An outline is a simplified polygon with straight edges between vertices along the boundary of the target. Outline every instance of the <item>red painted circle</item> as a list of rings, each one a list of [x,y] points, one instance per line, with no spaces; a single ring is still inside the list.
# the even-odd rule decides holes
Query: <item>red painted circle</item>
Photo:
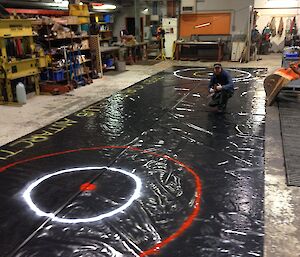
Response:
[[[96,185],[94,184],[89,183],[85,183],[80,186],[80,191],[84,192],[89,191],[94,191],[96,189]]]
[[[192,224],[195,219],[199,213],[200,209],[200,203],[202,192],[202,188],[201,181],[199,177],[196,172],[183,163],[167,155],[163,155],[148,151],[137,148],[126,146],[101,146],[103,147],[83,148],[75,149],[66,151],[48,154],[42,155],[43,156],[38,156],[28,159],[15,162],[8,165],[0,168],[0,172],[4,172],[7,169],[17,165],[32,161],[49,157],[52,157],[64,154],[73,153],[83,151],[94,151],[104,149],[126,149],[152,155],[158,157],[163,158],[177,164],[185,169],[189,173],[193,176],[196,188],[195,194],[194,207],[192,213],[188,216],[180,227],[172,234],[159,243],[156,244],[150,248],[142,251],[139,256],[143,257],[159,253],[160,249],[162,248],[177,238],[185,232]]]

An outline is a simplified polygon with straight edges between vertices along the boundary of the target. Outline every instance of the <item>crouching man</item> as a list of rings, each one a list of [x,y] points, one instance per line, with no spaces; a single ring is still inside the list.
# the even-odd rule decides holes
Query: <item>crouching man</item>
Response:
[[[222,65],[219,63],[215,63],[213,69],[213,76],[212,76],[208,87],[209,91],[212,95],[212,99],[210,103],[209,102],[209,106],[218,108],[218,112],[224,112],[226,109],[227,103],[229,98],[233,95],[234,91],[234,87],[232,79],[230,75],[227,71],[223,70]]]

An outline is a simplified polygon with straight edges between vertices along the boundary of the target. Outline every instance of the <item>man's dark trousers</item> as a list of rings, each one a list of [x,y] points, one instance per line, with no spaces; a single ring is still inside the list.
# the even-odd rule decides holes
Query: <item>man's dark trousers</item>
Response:
[[[232,97],[233,93],[230,91],[222,89],[221,91],[217,92],[212,96],[212,100],[209,104],[209,106],[213,107],[217,106],[218,108],[218,110],[220,110],[224,111],[226,109],[227,103],[229,98]]]

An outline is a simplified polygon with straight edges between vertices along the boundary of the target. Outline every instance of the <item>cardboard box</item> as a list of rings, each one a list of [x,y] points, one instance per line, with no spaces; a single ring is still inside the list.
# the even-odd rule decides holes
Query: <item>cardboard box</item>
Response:
[[[83,41],[82,39],[82,49],[89,49],[90,48],[89,44],[89,40],[88,39],[84,39]]]
[[[89,11],[88,6],[87,4],[79,5],[81,4],[70,4],[69,7],[69,14],[74,16],[78,16],[89,17],[90,15]]]
[[[79,18],[76,16],[63,16],[61,17],[53,18],[53,21],[59,24],[64,25],[76,25],[80,24],[79,22]]]

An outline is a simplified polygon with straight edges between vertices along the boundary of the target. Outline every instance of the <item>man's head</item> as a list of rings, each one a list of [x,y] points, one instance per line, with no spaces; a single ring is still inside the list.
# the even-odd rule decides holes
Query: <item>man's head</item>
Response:
[[[219,75],[221,73],[222,69],[222,65],[219,63],[215,63],[213,67],[214,67],[213,70],[216,75]]]

